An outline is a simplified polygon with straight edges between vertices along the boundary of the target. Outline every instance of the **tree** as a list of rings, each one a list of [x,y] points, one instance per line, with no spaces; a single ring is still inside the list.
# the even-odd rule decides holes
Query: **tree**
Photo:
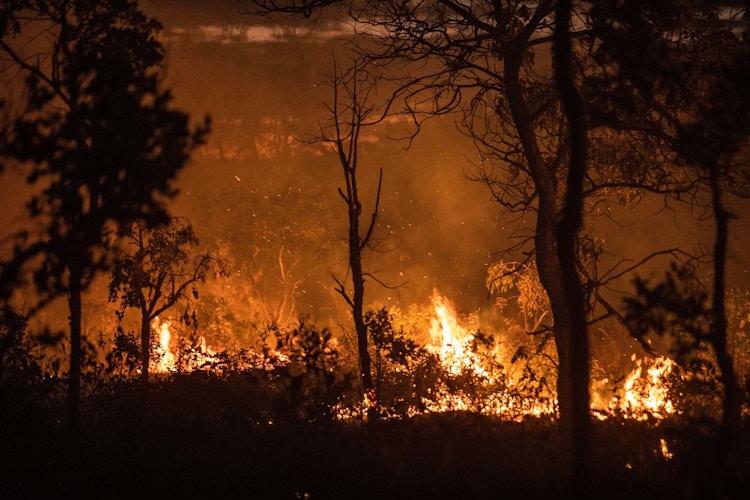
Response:
[[[0,10],[0,49],[24,78],[25,108],[3,132],[2,156],[4,165],[15,163],[26,172],[28,183],[38,190],[27,204],[30,219],[43,226],[36,232],[24,231],[16,235],[12,257],[2,263],[0,278],[3,296],[9,296],[26,272],[33,272],[40,307],[58,295],[67,296],[70,313],[70,368],[67,401],[68,423],[72,431],[78,427],[81,365],[81,294],[97,273],[112,264],[111,238],[117,228],[141,218],[149,225],[166,222],[165,201],[176,193],[171,181],[186,163],[191,151],[203,141],[209,124],[190,130],[187,115],[170,107],[171,93],[160,88],[159,68],[164,52],[157,38],[161,25],[143,14],[133,0],[21,0],[3,4]]]
[[[323,2],[259,0],[253,2],[261,13],[277,12],[307,16],[324,5],[344,4],[360,29],[353,48],[365,60],[390,70],[388,78],[395,88],[394,101],[398,98],[404,106],[403,112],[414,119],[418,129],[420,118],[459,111],[463,130],[471,136],[485,161],[499,165],[502,172],[497,178],[480,174],[480,178],[493,188],[497,185],[497,199],[507,209],[516,213],[534,212],[536,226],[514,250],[525,251],[535,260],[540,279],[550,299],[560,371],[558,378],[558,396],[561,425],[570,430],[573,416],[571,385],[568,379],[571,367],[569,305],[557,249],[556,229],[563,194],[559,180],[566,172],[569,147],[552,76],[549,71],[537,67],[536,60],[548,60],[553,31],[552,24],[555,1],[544,0],[534,3],[507,1],[464,2],[460,1],[376,2]]]
[[[713,251],[713,282],[710,309],[703,311],[701,303],[681,312],[694,299],[685,297],[680,305],[673,300],[678,293],[675,277],[669,274],[666,282],[651,289],[642,281],[638,282],[639,297],[628,302],[631,316],[635,319],[640,315],[656,319],[657,309],[670,310],[687,323],[698,313],[710,318],[708,331],[688,327],[696,346],[704,342],[710,345],[714,353],[724,388],[722,438],[727,445],[735,442],[741,427],[741,397],[732,359],[727,346],[727,323],[725,307],[727,244],[731,214],[724,201],[727,192],[743,198],[748,198],[748,170],[739,160],[746,151],[750,128],[750,76],[747,69],[750,61],[750,49],[747,30],[741,33],[734,21],[747,13],[746,9],[728,10],[716,3],[688,4],[678,1],[647,5],[642,2],[633,1],[616,4],[601,2],[592,12],[598,42],[594,57],[608,65],[609,74],[593,78],[596,118],[620,129],[640,128],[661,139],[669,147],[682,171],[694,170],[700,180],[695,184],[708,191],[708,203],[716,225]],[[631,40],[638,40],[639,46],[634,49]],[[650,326],[660,329],[658,321]],[[640,327],[648,330],[648,321]]]
[[[121,235],[129,249],[122,253],[113,267],[109,288],[109,301],[119,303],[118,315],[121,320],[127,308],[136,308],[140,314],[141,362],[141,379],[148,382],[151,348],[151,324],[155,318],[173,307],[179,302],[199,298],[197,283],[204,282],[211,269],[218,274],[226,274],[223,262],[207,252],[193,256],[193,250],[200,244],[189,221],[183,218],[171,218],[168,224],[151,229],[141,220],[134,221]]]
[[[357,339],[357,347],[362,387],[370,403],[369,414],[372,419],[376,416],[373,410],[377,402],[372,376],[367,326],[364,311],[365,277],[375,278],[363,268],[363,252],[373,243],[372,238],[378,215],[382,181],[382,169],[380,169],[374,203],[369,221],[364,229],[360,219],[363,211],[358,182],[359,152],[359,139],[362,128],[382,122],[382,116],[376,116],[377,108],[372,102],[375,91],[375,77],[356,62],[349,71],[340,72],[334,60],[334,67],[328,81],[333,93],[332,102],[326,105],[331,120],[330,133],[323,131],[318,141],[330,144],[335,148],[344,178],[345,189],[338,188],[338,192],[347,206],[348,236],[348,265],[351,276],[351,292],[341,279],[334,277],[337,284],[337,291],[351,308]]]
[[[588,482],[590,437],[589,354],[586,319],[586,306],[578,272],[577,238],[582,226],[582,215],[584,203],[583,187],[586,174],[588,141],[583,104],[577,88],[574,72],[574,58],[570,35],[572,18],[572,1],[561,0],[556,5],[553,50],[554,75],[568,127],[568,139],[570,146],[570,155],[565,187],[565,202],[556,233],[557,240],[556,244],[562,275],[562,279],[568,302],[568,321],[570,364],[560,369],[570,369],[570,374],[563,378],[569,380],[570,388],[565,392],[571,396],[570,406],[573,413],[572,426],[569,435],[572,442],[571,485],[579,495],[586,496]]]
[[[585,435],[588,419],[588,355],[585,325],[600,317],[620,315],[601,294],[609,281],[635,269],[623,259],[603,273],[587,272],[585,260],[593,267],[602,253],[582,231],[582,216],[589,216],[598,203],[645,191],[667,196],[694,191],[694,185],[672,171],[668,156],[642,153],[649,136],[635,129],[621,135],[618,130],[582,122],[584,116],[576,99],[583,75],[594,70],[596,62],[587,51],[590,34],[586,2],[564,3],[553,0],[531,2],[508,0],[464,1],[436,0],[367,2],[303,0],[253,0],[254,13],[309,17],[327,6],[336,6],[354,20],[352,50],[369,63],[390,70],[385,79],[395,87],[394,96],[404,107],[392,110],[413,118],[417,132],[422,119],[446,113],[459,112],[461,129],[473,139],[480,156],[474,178],[486,183],[496,201],[519,221],[532,220],[530,226],[519,225],[519,240],[509,250],[525,256],[519,267],[533,260],[541,283],[549,297],[553,325],[546,321],[536,333],[551,332],[555,340],[559,367],[557,390],[560,427],[573,445],[573,432]],[[590,168],[586,168],[587,142],[592,146]],[[638,177],[623,166],[639,164]],[[565,29],[555,29],[563,17],[570,20]],[[637,263],[674,250],[658,251]],[[553,55],[562,48],[563,57]]]

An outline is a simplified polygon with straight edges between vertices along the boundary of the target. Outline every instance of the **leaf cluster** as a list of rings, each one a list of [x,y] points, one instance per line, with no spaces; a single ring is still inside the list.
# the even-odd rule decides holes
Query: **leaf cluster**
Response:
[[[208,121],[191,131],[186,114],[171,107],[171,92],[160,89],[159,70],[164,50],[157,38],[161,25],[143,14],[133,0],[90,1],[32,0],[7,4],[0,13],[5,27],[0,48],[24,77],[25,109],[3,129],[0,156],[4,165],[11,162],[21,165],[28,183],[38,188],[27,204],[28,214],[45,228],[33,237],[26,232],[17,234],[13,259],[3,264],[2,279],[6,295],[27,264],[39,256],[42,260],[34,276],[37,289],[50,296],[66,291],[63,275],[66,269],[77,268],[87,286],[96,271],[109,267],[112,230],[140,217],[152,224],[166,221],[165,199],[176,193],[171,181],[185,164],[192,149],[201,144],[208,131]],[[25,39],[41,32],[45,34],[40,52],[31,58],[23,52]]]
[[[699,347],[710,335],[712,312],[709,296],[696,279],[695,270],[691,265],[673,263],[662,281],[652,284],[650,280],[639,278],[635,280],[636,296],[624,298],[625,320],[629,327],[643,336],[652,333],[662,336],[667,336],[675,341],[673,351],[678,360],[685,364],[687,359],[696,352]]]

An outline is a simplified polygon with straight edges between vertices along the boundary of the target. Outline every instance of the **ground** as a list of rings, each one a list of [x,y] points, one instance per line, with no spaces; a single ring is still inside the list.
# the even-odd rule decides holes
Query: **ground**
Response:
[[[467,413],[433,414],[369,425],[360,423],[279,421],[271,423],[247,418],[250,403],[233,399],[223,381],[210,386],[184,386],[178,391],[163,386],[144,398],[136,384],[128,394],[121,392],[89,405],[79,435],[74,439],[50,412],[25,409],[23,422],[7,416],[1,431],[0,498],[211,498],[310,499],[555,498],[563,496],[559,434],[554,420],[530,418],[518,423]],[[596,423],[592,496],[600,498],[750,498],[750,463],[747,443],[742,444],[735,466],[720,468],[711,424],[684,424],[608,420]],[[666,456],[660,445],[662,438],[669,448]]]

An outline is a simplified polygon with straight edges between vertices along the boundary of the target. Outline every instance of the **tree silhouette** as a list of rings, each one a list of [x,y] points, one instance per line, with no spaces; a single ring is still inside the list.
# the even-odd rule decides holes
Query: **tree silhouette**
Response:
[[[325,4],[340,6],[353,18],[361,36],[353,41],[353,50],[374,66],[389,70],[381,79],[395,88],[392,102],[399,102],[404,108],[391,110],[413,118],[417,131],[422,119],[452,112],[460,113],[461,129],[473,139],[481,158],[475,178],[487,184],[497,202],[520,221],[533,212],[534,229],[520,228],[520,242],[510,250],[527,254],[520,267],[533,258],[541,282],[549,296],[554,324],[544,323],[543,330],[554,335],[560,369],[557,384],[560,422],[563,429],[571,430],[574,416],[572,385],[569,379],[574,361],[571,350],[571,305],[558,252],[557,230],[565,195],[562,179],[567,175],[571,146],[554,77],[548,66],[553,39],[554,0],[534,2],[498,1],[343,2],[254,0],[255,12],[307,16]],[[607,162],[601,162],[586,175],[585,197],[617,196],[617,190],[626,187],[619,177],[619,159],[610,154]],[[668,180],[658,179],[662,186],[647,176],[642,185],[660,192],[669,190]],[[568,37],[580,40],[586,33],[569,30]],[[632,180],[627,183],[627,190],[638,186]],[[588,289],[604,285],[593,280]]]
[[[589,349],[587,332],[585,299],[577,270],[578,258],[577,240],[581,229],[584,203],[584,184],[587,168],[588,138],[583,103],[576,85],[573,50],[570,36],[572,19],[572,1],[560,0],[556,4],[553,51],[554,76],[568,128],[568,139],[570,146],[570,155],[565,187],[565,203],[556,231],[556,243],[563,284],[568,302],[568,316],[563,319],[568,320],[570,365],[560,367],[571,371],[564,379],[569,381],[570,387],[566,392],[571,399],[570,406],[573,412],[572,429],[566,433],[571,439],[571,489],[578,496],[586,496],[589,478],[590,442]]]
[[[363,252],[374,243],[372,239],[378,215],[382,181],[382,169],[380,169],[375,197],[369,222],[363,228],[361,218],[363,210],[359,187],[359,140],[362,129],[380,122],[383,118],[373,100],[376,90],[375,77],[355,61],[348,71],[340,71],[334,59],[334,66],[328,81],[333,93],[332,101],[326,105],[330,116],[330,126],[328,131],[323,130],[317,141],[329,144],[335,148],[343,174],[345,188],[337,191],[347,206],[348,236],[348,268],[351,278],[351,291],[347,291],[347,286],[341,279],[334,277],[337,284],[336,290],[344,299],[351,309],[357,340],[357,347],[362,387],[370,403],[368,410],[370,418],[376,418],[375,410],[377,401],[372,375],[367,326],[365,321],[364,306],[365,283],[367,277],[378,280],[363,268]]]
[[[68,425],[74,430],[78,428],[81,367],[81,293],[90,283],[97,272],[111,266],[111,242],[115,229],[140,218],[150,225],[166,222],[165,201],[176,193],[171,181],[187,161],[191,150],[203,141],[209,123],[190,131],[187,115],[170,107],[171,93],[160,88],[159,68],[164,52],[157,38],[161,25],[143,14],[133,0],[27,0],[5,3],[0,12],[0,49],[24,77],[25,108],[3,133],[2,164],[15,163],[27,173],[27,182],[38,189],[26,206],[32,220],[43,226],[37,231],[24,231],[16,235],[12,258],[2,263],[1,279],[3,296],[8,296],[27,271],[33,271],[40,307],[56,296],[66,295],[70,312],[70,367],[67,403]]]
[[[148,381],[151,346],[151,324],[154,319],[182,301],[198,299],[197,283],[204,282],[211,270],[219,274],[226,274],[223,262],[207,252],[193,256],[193,250],[200,244],[189,221],[183,218],[171,218],[167,224],[150,229],[143,220],[134,221],[123,233],[122,237],[128,248],[119,257],[113,269],[109,286],[109,301],[119,303],[118,315],[121,320],[127,308],[136,308],[140,314],[141,362],[141,377],[143,381]]]
[[[623,259],[608,269],[597,269],[601,252],[581,230],[583,216],[590,216],[601,202],[638,200],[646,192],[670,198],[697,196],[701,171],[694,170],[676,171],[664,139],[649,128],[621,128],[587,115],[577,94],[583,91],[583,76],[614,70],[612,62],[591,56],[599,43],[588,12],[598,3],[543,0],[532,2],[501,0],[467,2],[447,0],[361,2],[329,0],[252,0],[246,11],[262,15],[273,13],[307,19],[329,6],[350,19],[355,32],[350,48],[375,67],[388,69],[380,79],[396,88],[393,99],[405,107],[397,110],[412,118],[418,132],[421,119],[458,111],[462,130],[472,138],[480,155],[473,178],[487,184],[495,200],[518,221],[534,221],[528,225],[520,225],[510,251],[522,255],[518,269],[533,260],[541,283],[549,297],[553,323],[545,320],[537,333],[553,333],[559,366],[557,385],[559,423],[570,444],[581,445],[582,455],[569,457],[575,462],[584,462],[589,418],[587,324],[607,317],[624,318],[604,295],[609,285],[656,256],[682,253],[676,249],[657,250],[643,259]],[[622,43],[633,62],[633,79],[639,80],[638,51],[653,40],[634,31]],[[682,8],[653,6],[683,23]],[[627,329],[649,353],[650,349],[638,330]]]
[[[608,75],[593,78],[596,118],[620,129],[636,128],[646,130],[669,146],[681,171],[695,170],[699,180],[696,185],[708,191],[708,201],[715,223],[715,237],[713,249],[713,281],[709,331],[704,332],[688,327],[696,345],[706,341],[713,349],[724,389],[722,434],[726,444],[734,443],[741,427],[741,396],[727,344],[727,322],[725,309],[727,244],[731,214],[724,199],[727,193],[743,198],[750,196],[748,170],[742,159],[750,132],[750,48],[747,30],[734,23],[742,15],[747,16],[747,10],[727,10],[715,3],[696,4],[687,8],[683,2],[663,2],[649,6],[636,1],[623,3],[601,2],[592,12],[599,44],[594,56],[609,65]],[[685,324],[693,322],[694,316],[709,313],[697,307],[679,310],[691,303],[692,297],[685,296],[680,300],[684,305],[676,308],[674,278],[668,273],[665,282],[651,289],[642,281],[637,282],[638,298],[629,301],[630,317],[656,317],[645,309],[673,311]],[[657,331],[662,329],[658,321],[651,325]],[[734,18],[724,18],[722,12],[733,14]],[[637,40],[638,46],[633,48],[632,40]]]

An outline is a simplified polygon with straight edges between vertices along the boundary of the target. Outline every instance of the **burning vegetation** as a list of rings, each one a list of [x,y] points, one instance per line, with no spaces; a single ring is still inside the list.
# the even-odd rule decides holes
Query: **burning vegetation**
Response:
[[[0,174],[21,183],[28,198],[0,242],[0,498],[117,497],[443,498],[657,496],[750,498],[748,415],[750,388],[750,295],[728,285],[731,221],[735,207],[750,197],[750,47],[746,8],[694,2],[453,1],[380,2],[251,0],[230,15],[256,15],[251,26],[165,28],[135,0],[15,0],[0,8]],[[191,57],[209,45],[211,54],[233,49],[232,59],[253,70],[239,98],[211,102],[222,116],[197,122],[178,107],[163,69],[168,41],[190,54],[190,67],[219,80]],[[712,248],[696,233],[691,252],[683,240],[633,245],[626,227],[654,233],[652,225],[637,224],[651,203],[712,230]],[[330,70],[320,85],[286,75],[278,86],[257,61],[279,51],[296,52],[295,72],[308,65],[309,43],[331,48]],[[490,201],[466,210],[469,196],[445,172],[462,157],[464,172]],[[428,134],[419,177],[395,159],[390,144],[415,145]],[[261,116],[255,106],[271,87],[289,94],[281,110]],[[462,137],[449,151],[434,147],[444,134],[448,115]],[[323,90],[325,116],[312,118],[306,107]],[[187,182],[181,172],[194,156],[204,173]],[[170,213],[189,204],[206,250],[189,220]],[[302,30],[296,20],[321,21]]]
[[[524,417],[555,416],[554,365],[544,362],[550,355],[538,352],[532,358],[522,346],[514,346],[462,325],[452,303],[437,291],[431,300],[433,316],[429,320],[429,340],[421,345],[407,338],[403,325],[395,327],[393,318],[384,310],[368,313],[367,322],[372,337],[377,383],[374,397],[366,394],[362,402],[347,394],[343,385],[336,404],[322,412],[344,421],[366,420],[368,406],[377,407],[379,418],[407,418],[422,414],[461,411],[520,421]],[[287,371],[292,379],[303,379],[310,368],[333,372],[341,370],[350,372],[348,376],[330,377],[327,382],[334,385],[353,380],[354,369],[330,364],[341,355],[339,344],[325,329],[321,332],[302,321],[289,333],[279,330],[269,332],[260,340],[261,348],[218,352],[209,347],[204,337],[173,339],[172,320],[161,321],[157,316],[151,324],[153,337],[151,369],[161,377],[201,370],[219,376],[235,371],[258,371],[271,378],[278,370]],[[600,420],[616,417],[639,420],[663,420],[678,413],[672,388],[681,377],[679,368],[673,360],[662,356],[639,358],[633,353],[631,370],[620,377],[619,382],[611,383],[606,379],[593,381],[595,395],[592,411]],[[295,387],[300,386],[302,380],[294,380]]]
[[[436,291],[428,304],[405,312],[383,308],[366,313],[372,359],[374,392],[362,394],[351,336],[337,336],[303,318],[286,326],[257,330],[253,346],[228,348],[199,333],[189,316],[156,318],[151,322],[150,379],[146,386],[142,383],[138,336],[121,329],[111,342],[102,336],[96,344],[87,344],[83,414],[106,448],[113,436],[134,431],[156,438],[155,432],[166,433],[171,447],[186,440],[219,457],[228,471],[238,470],[226,452],[274,475],[287,456],[280,451],[264,452],[273,465],[263,464],[237,448],[241,442],[253,449],[261,442],[271,450],[291,439],[296,453],[309,446],[350,454],[349,446],[370,446],[380,457],[400,456],[384,474],[394,475],[396,465],[416,473],[413,465],[399,461],[410,454],[420,455],[454,432],[467,441],[460,444],[450,438],[451,460],[474,464],[470,454],[489,446],[525,461],[547,460],[554,456],[559,436],[547,433],[556,420],[555,355],[541,336],[515,336],[507,331],[491,334],[483,332],[478,315],[459,315],[450,300]],[[619,372],[601,369],[592,382],[592,412],[603,434],[599,452],[611,476],[659,470],[667,482],[681,480],[679,470],[694,453],[685,434],[694,422],[716,417],[719,405],[715,376],[708,364],[701,375],[664,356],[632,356]],[[4,418],[14,420],[61,404],[67,367],[64,357],[23,333],[26,321],[6,309],[4,319],[2,383],[5,391],[13,388],[26,404]],[[277,494],[279,487],[258,478],[250,490]],[[519,451],[521,435],[537,448],[537,459]],[[333,492],[317,482],[296,478],[313,491]],[[495,456],[494,460],[521,475],[520,465]],[[423,491],[461,493],[441,481],[444,491],[422,484]],[[240,437],[235,447],[223,441],[226,432]],[[473,472],[464,472],[475,481],[493,485]],[[424,449],[405,448],[404,440]],[[516,491],[553,491],[526,487]],[[160,451],[162,436],[152,448]],[[237,479],[227,479],[227,483],[236,486]]]

